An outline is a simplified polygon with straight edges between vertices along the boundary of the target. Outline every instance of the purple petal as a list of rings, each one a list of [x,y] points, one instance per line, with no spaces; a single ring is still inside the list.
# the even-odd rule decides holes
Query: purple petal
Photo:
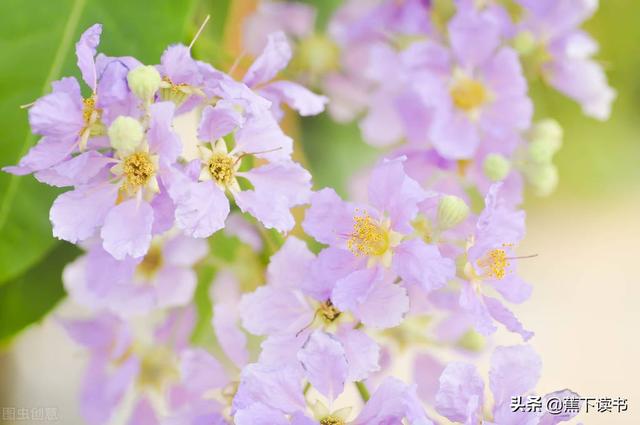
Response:
[[[33,146],[25,156],[21,158],[17,166],[4,167],[3,171],[17,175],[25,175],[37,171],[44,170],[59,163],[70,155],[75,147],[75,139],[66,140],[49,137],[44,137],[34,146]]]
[[[53,203],[49,216],[53,226],[53,236],[74,243],[85,240],[93,235],[96,229],[102,225],[109,211],[116,201],[117,195],[117,187],[108,185],[83,187],[60,195]]]
[[[281,333],[296,333],[309,324],[313,319],[314,311],[301,294],[291,290],[266,286],[262,286],[252,293],[244,295],[240,304],[240,308],[243,325],[249,332],[258,335],[265,335]]]
[[[229,213],[230,209],[229,203],[225,195],[216,185],[213,181],[206,181],[204,182],[189,182],[182,188],[183,192],[178,197],[174,199],[176,203],[176,223],[187,235],[198,238],[207,237],[224,227],[225,220]]]
[[[328,102],[328,98],[324,96],[316,94],[299,84],[288,81],[275,81],[264,88],[260,91],[269,99],[279,101],[276,103],[285,103],[298,112],[302,116],[311,116],[319,114],[324,111],[325,106]]]
[[[534,334],[534,333],[525,329],[521,323],[510,310],[505,307],[501,302],[493,298],[484,296],[484,302],[490,315],[497,321],[503,324],[509,331],[520,334],[525,341],[529,340]]]
[[[102,31],[102,25],[98,24],[94,24],[81,35],[80,39],[76,44],[77,65],[81,72],[83,79],[90,88],[95,92],[97,85],[97,72],[94,58],[96,54],[97,47],[100,42],[100,38]]]
[[[189,268],[204,258],[205,258],[209,251],[209,248],[207,242],[201,239],[195,239],[180,235],[168,240],[163,249],[164,260],[170,265]]]
[[[367,115],[359,123],[364,140],[368,143],[376,147],[384,147],[392,145],[400,141],[404,135],[404,129],[402,119],[394,103],[389,101],[390,94],[386,92],[381,92],[373,96],[370,103]]]
[[[304,346],[298,353],[298,358],[305,370],[306,376],[312,386],[331,401],[336,399],[343,391],[348,371],[346,355],[341,343],[334,337],[322,331],[313,332]]]
[[[452,421],[469,424],[478,423],[482,413],[483,401],[484,382],[473,365],[460,362],[453,362],[448,364],[440,377],[440,387],[436,396],[436,403],[435,407],[438,412]]]
[[[439,386],[438,378],[442,373],[445,366],[434,357],[426,353],[421,353],[416,356],[414,366],[414,380],[417,385],[417,391],[421,399],[430,405],[435,405],[435,399]]]
[[[104,225],[100,233],[103,241],[103,248],[115,258],[121,260],[127,255],[136,258],[144,256],[148,251],[152,237],[151,232],[153,220],[153,210],[147,202],[131,199],[112,208],[105,218]]]
[[[190,50],[185,45],[177,44],[168,47],[163,53],[161,58],[160,73],[169,78],[173,84],[183,84],[198,85],[201,81],[201,77],[198,66],[191,56]]]
[[[521,303],[529,299],[532,292],[532,286],[523,280],[518,275],[510,274],[501,279],[495,279],[488,281],[488,284],[498,291],[507,301],[514,303]]]
[[[418,285],[426,291],[429,292],[442,287],[455,276],[455,264],[452,260],[441,255],[436,245],[428,245],[419,239],[412,239],[401,243],[398,247],[395,248],[392,266],[394,271],[406,282],[410,284]]]
[[[474,67],[482,64],[493,53],[500,43],[500,24],[496,20],[494,16],[488,13],[481,13],[476,10],[468,9],[459,10],[459,11],[449,23],[448,28],[452,49],[458,60],[465,67]]]
[[[433,145],[437,152],[446,159],[458,160],[471,158],[474,154],[479,144],[479,138],[476,127],[465,114],[456,111],[452,111],[447,114],[442,114],[443,116],[436,119],[431,130],[431,136]]]
[[[197,282],[197,278],[196,274],[193,270],[174,266],[168,266],[162,268],[158,273],[155,280],[157,303],[157,307],[163,308],[180,306],[188,304],[192,300],[195,290]]]
[[[37,100],[33,106],[29,109],[29,122],[33,133],[51,137],[68,142],[72,140],[75,141],[84,126],[84,121],[82,113],[82,107],[79,87],[77,81],[72,78],[65,78],[54,84],[54,91],[51,93]],[[77,87],[77,93],[75,89],[71,90],[71,86]]]
[[[37,172],[35,176],[38,181],[54,186],[62,187],[67,186],[76,186],[86,184],[109,164],[112,163],[112,159],[101,154],[95,151],[88,151],[56,165],[49,169]]]
[[[311,206],[306,212],[304,220],[302,224],[304,230],[318,241],[325,244],[337,246],[345,245],[346,241],[353,230],[355,210],[355,207],[350,204],[343,201],[336,193],[333,189],[326,188],[312,194],[310,201]]]
[[[370,374],[380,370],[379,360],[380,354],[380,348],[376,342],[365,333],[356,329],[351,329],[345,326],[339,329],[336,335],[342,345],[348,364],[348,381],[360,381],[366,379]]]
[[[203,109],[202,116],[198,129],[198,139],[202,141],[215,141],[219,138],[226,136],[237,128],[242,126],[244,122],[244,118],[233,103],[222,99],[214,106],[208,105]]]
[[[285,160],[290,160],[291,155],[293,148],[293,140],[285,134],[275,120],[270,111],[264,111],[258,115],[254,116],[247,120],[242,128],[238,129],[235,135],[236,145],[235,151],[252,154],[257,157],[266,159],[270,161]]]
[[[147,398],[143,396],[136,404],[130,418],[129,417],[128,424],[131,425],[157,425],[160,423],[151,404]]]
[[[267,270],[267,282],[271,285],[284,288],[299,288],[303,282],[307,280],[310,263],[315,257],[308,248],[305,242],[293,236],[289,236],[280,250],[271,257]]]
[[[234,417],[234,424],[239,425],[289,425],[289,422],[281,411],[271,408],[260,403],[254,403],[246,408],[238,411]]]
[[[243,80],[248,86],[252,87],[269,82],[283,69],[284,69],[290,60],[292,55],[291,49],[284,32],[277,32],[269,35],[266,47],[260,56],[258,56],[247,72]]]
[[[280,410],[285,413],[293,413],[301,410],[305,410],[306,404],[302,389],[302,379],[301,370],[297,368],[278,366],[272,367],[259,364],[250,364],[243,369],[239,387],[233,402],[232,410],[241,410],[257,402],[264,404],[272,408]]]
[[[497,347],[494,351],[491,358],[491,368],[489,373],[490,387],[497,405],[506,403],[510,403],[512,397],[521,396],[525,395],[535,387],[541,375],[542,363],[540,358],[530,346],[522,345],[521,346]]]
[[[185,349],[180,356],[180,373],[182,381],[188,386],[188,390],[194,395],[203,396],[208,390],[217,389],[221,389],[230,382],[222,365],[204,349],[199,348]]]
[[[362,266],[364,261],[355,256],[349,251],[338,248],[329,247],[321,251],[318,256],[310,265],[308,279],[303,280],[303,291],[317,300],[322,301],[329,299],[336,282],[358,269]]]
[[[175,104],[172,102],[160,102],[150,105],[150,111],[151,118],[147,134],[147,138],[149,145],[151,151],[160,155],[161,162],[165,164],[173,164],[178,158],[182,152],[182,145],[178,136],[173,130],[173,118],[175,110]]]

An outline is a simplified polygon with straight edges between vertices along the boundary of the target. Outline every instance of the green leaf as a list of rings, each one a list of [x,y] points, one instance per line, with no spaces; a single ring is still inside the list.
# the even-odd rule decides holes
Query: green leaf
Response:
[[[43,318],[58,302],[64,295],[64,289],[61,282],[61,274],[64,267],[78,255],[80,251],[72,245],[65,243],[60,243],[53,249],[36,265],[23,275],[0,286],[0,344],[4,345],[9,342],[10,338],[29,325]]]
[[[188,37],[193,35],[192,21],[199,20],[192,15],[198,10],[198,1],[150,0],[133,2],[122,0],[3,0],[3,12],[0,16],[0,48],[5,59],[0,62],[0,126],[2,133],[0,144],[0,166],[14,165],[37,140],[29,132],[26,109],[20,109],[20,105],[28,104],[49,91],[51,82],[65,75],[80,76],[76,66],[74,45],[82,31],[93,23],[100,22],[104,27],[100,51],[112,56],[130,55],[148,63],[157,63],[162,52],[169,43],[188,42]],[[0,283],[13,279],[38,262],[57,242],[52,238],[48,215],[49,208],[58,191],[38,183],[31,177],[19,177],[0,172]]]

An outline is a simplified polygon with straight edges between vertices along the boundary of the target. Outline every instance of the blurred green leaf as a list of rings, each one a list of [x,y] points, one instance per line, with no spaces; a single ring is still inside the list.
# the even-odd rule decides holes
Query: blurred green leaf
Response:
[[[64,75],[80,76],[75,64],[74,45],[81,32],[93,23],[101,22],[104,28],[100,51],[113,56],[130,55],[148,63],[157,63],[162,52],[169,43],[188,42],[195,32],[192,23],[196,18],[192,15],[198,11],[198,0],[150,0],[133,2],[122,0],[3,0],[3,11],[0,15],[0,48],[5,59],[0,62],[0,127],[3,131],[0,146],[1,166],[16,164],[37,139],[29,133],[26,110],[18,107],[29,103],[50,90],[50,83]],[[0,172],[0,283],[15,278],[41,259],[56,243],[52,237],[48,216],[49,208],[58,191],[38,183],[31,177],[16,177]]]
[[[65,243],[59,243],[37,264],[31,268],[23,275],[0,286],[0,344],[6,344],[17,333],[29,325],[42,319],[58,302],[64,295],[64,289],[61,282],[62,269],[81,252],[75,246]]]

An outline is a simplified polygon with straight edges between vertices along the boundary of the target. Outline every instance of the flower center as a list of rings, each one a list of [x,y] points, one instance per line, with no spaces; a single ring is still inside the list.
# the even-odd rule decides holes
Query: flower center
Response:
[[[138,265],[136,270],[144,277],[148,279],[152,279],[160,269],[163,263],[162,249],[159,245],[152,244],[148,252],[143,259]]]
[[[508,260],[507,254],[504,249],[494,249],[478,261],[478,265],[486,270],[488,276],[497,279],[503,279],[506,274],[506,270],[510,264]]]
[[[210,174],[217,183],[222,185],[227,186],[231,183],[234,177],[234,159],[228,155],[221,153],[216,153],[209,159],[208,166]]]
[[[123,169],[126,180],[126,186],[129,191],[133,191],[139,187],[146,185],[155,174],[156,170],[150,157],[146,152],[137,152],[128,156],[124,161]]]
[[[334,321],[340,316],[341,312],[332,304],[331,300],[326,300],[328,301],[323,302],[318,309],[318,312],[325,322],[330,323]]]
[[[488,92],[482,83],[476,80],[467,77],[463,77],[456,81],[450,91],[453,101],[457,108],[461,109],[468,112],[481,106],[488,100]]]
[[[354,217],[354,229],[347,243],[347,247],[357,256],[378,256],[384,254],[387,250],[389,246],[389,240],[388,233],[366,213],[363,215]]]
[[[142,357],[140,363],[140,368],[137,380],[138,386],[143,389],[151,389],[160,390],[164,389],[167,384],[171,382],[179,379],[179,372],[175,364],[175,359],[173,354],[168,348],[162,347],[152,347],[145,352]]]
[[[94,96],[91,96],[91,97],[83,99],[83,109],[82,113],[83,115],[83,119],[87,125],[88,124],[89,124],[93,117],[94,112],[98,111],[95,106],[95,104],[96,100]]]
[[[341,418],[330,415],[326,416],[321,419],[320,420],[320,424],[323,425],[345,425],[345,421]]]

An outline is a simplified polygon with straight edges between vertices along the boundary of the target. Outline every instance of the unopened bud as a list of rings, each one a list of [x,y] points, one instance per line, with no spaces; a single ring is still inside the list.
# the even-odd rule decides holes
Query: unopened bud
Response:
[[[151,100],[159,88],[162,80],[160,75],[154,66],[139,66],[128,73],[127,78],[128,84],[133,93],[139,98],[143,100]]]
[[[135,150],[140,144],[144,136],[144,131],[140,123],[134,118],[126,116],[120,116],[115,119],[108,129],[108,134],[111,146],[118,151],[126,151],[130,152]]]
[[[513,38],[512,43],[514,49],[521,55],[527,55],[531,53],[535,49],[536,45],[536,40],[534,34],[529,31],[521,31]]]
[[[527,179],[534,189],[538,196],[548,196],[554,191],[557,186],[559,178],[557,168],[552,164],[546,164],[542,165],[531,167],[526,172]]]
[[[469,213],[469,208],[463,199],[452,195],[448,195],[442,197],[438,206],[438,210],[437,215],[440,228],[445,229],[450,229],[466,219]]]
[[[503,155],[497,154],[490,154],[486,156],[483,165],[483,169],[486,176],[491,180],[495,182],[503,180],[508,174],[510,170],[511,166],[510,162]]]
[[[300,66],[309,71],[314,75],[323,75],[330,71],[337,69],[339,62],[339,49],[332,40],[325,36],[316,34],[302,40],[298,48],[299,55],[297,59]]]

